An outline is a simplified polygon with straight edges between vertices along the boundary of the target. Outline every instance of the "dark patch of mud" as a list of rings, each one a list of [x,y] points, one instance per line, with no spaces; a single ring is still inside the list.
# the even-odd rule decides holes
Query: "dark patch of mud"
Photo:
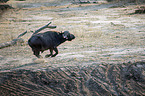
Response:
[[[145,95],[145,65],[145,61],[141,61],[143,62],[139,62],[122,64],[113,65],[115,64],[106,64],[94,65],[83,67],[70,67],[72,66],[62,68],[50,69],[49,68],[42,71],[37,70],[37,71],[27,70],[23,70],[23,69],[19,70],[15,70],[8,72],[1,72],[0,75],[0,93],[4,96],[19,95],[40,96],[51,96],[49,95],[56,96],[69,96],[67,95],[74,96],[108,96],[112,95],[119,96],[141,96]]]

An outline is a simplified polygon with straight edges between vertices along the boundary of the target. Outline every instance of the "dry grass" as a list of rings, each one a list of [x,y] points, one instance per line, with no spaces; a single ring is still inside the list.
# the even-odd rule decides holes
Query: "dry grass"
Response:
[[[0,36],[1,40],[0,43],[4,42],[9,41],[15,38],[21,33],[27,30],[28,32],[23,38],[27,42],[28,38],[32,35],[31,30],[33,31],[46,24],[50,21],[52,21],[52,24],[58,26],[55,30],[61,31],[68,30],[76,36],[76,39],[70,42],[67,42],[59,46],[59,55],[54,58],[45,58],[45,62],[42,64],[30,64],[32,69],[39,68],[53,67],[70,66],[81,66],[94,63],[101,62],[121,62],[128,61],[141,60],[145,57],[141,56],[144,54],[143,50],[138,50],[138,54],[136,56],[136,52],[128,53],[130,54],[125,56],[120,53],[116,55],[118,51],[124,52],[124,50],[133,49],[138,49],[139,46],[142,49],[144,48],[144,35],[145,37],[144,30],[144,22],[145,20],[144,15],[128,15],[129,13],[136,6],[131,6],[124,8],[115,8],[101,9],[96,11],[92,10],[85,10],[85,7],[80,6],[76,5],[71,5],[67,8],[66,4],[65,6],[49,7],[30,8],[20,9],[8,10],[10,11],[4,13],[0,22],[1,29],[0,30]],[[6,64],[12,63],[13,59],[19,60],[18,61],[16,65],[11,65],[13,70],[14,67],[21,68],[30,68],[29,63],[34,63],[32,59],[35,59],[30,48],[27,44],[21,45],[23,46],[18,45],[14,47],[4,48],[0,53],[3,57],[4,55],[5,60],[2,60],[2,64]],[[43,58],[49,52],[47,51],[42,54]],[[84,10],[77,10],[78,7]],[[2,66],[1,68],[6,68],[6,66]],[[77,8],[74,11],[73,8]],[[112,14],[109,13],[112,12]],[[126,51],[129,52],[131,51]]]

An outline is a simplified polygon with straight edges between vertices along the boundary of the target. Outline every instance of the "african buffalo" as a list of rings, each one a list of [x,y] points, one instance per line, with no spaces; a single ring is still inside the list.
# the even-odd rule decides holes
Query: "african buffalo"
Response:
[[[29,40],[28,41],[29,46],[31,47],[33,52],[35,56],[39,58],[41,57],[40,52],[43,53],[44,51],[49,49],[50,50],[50,54],[45,55],[46,58],[52,56],[50,57],[55,57],[58,53],[58,51],[57,46],[58,46],[62,43],[66,41],[70,41],[76,38],[75,37],[74,35],[69,33],[69,31],[60,32],[52,31],[48,31],[44,33],[33,34]],[[55,54],[53,54],[53,49],[55,52]]]

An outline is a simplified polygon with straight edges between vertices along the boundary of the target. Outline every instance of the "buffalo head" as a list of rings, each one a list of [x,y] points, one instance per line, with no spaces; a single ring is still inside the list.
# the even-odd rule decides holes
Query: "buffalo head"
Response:
[[[63,38],[64,38],[69,41],[73,40],[74,38],[75,40],[75,36],[74,35],[69,33],[69,31],[63,31],[62,34]]]

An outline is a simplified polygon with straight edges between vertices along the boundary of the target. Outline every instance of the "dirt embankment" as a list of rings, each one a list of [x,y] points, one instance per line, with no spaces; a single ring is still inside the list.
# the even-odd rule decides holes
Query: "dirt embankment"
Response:
[[[110,64],[103,64],[93,65],[85,67],[67,67],[52,69],[47,69],[38,71],[24,70],[15,70],[13,71],[0,73],[0,92],[2,96],[12,96],[10,95],[18,96],[22,95],[37,96],[85,96],[111,96],[109,95],[118,96],[144,96],[145,94],[145,62],[136,62],[137,63],[116,64],[118,65]]]

